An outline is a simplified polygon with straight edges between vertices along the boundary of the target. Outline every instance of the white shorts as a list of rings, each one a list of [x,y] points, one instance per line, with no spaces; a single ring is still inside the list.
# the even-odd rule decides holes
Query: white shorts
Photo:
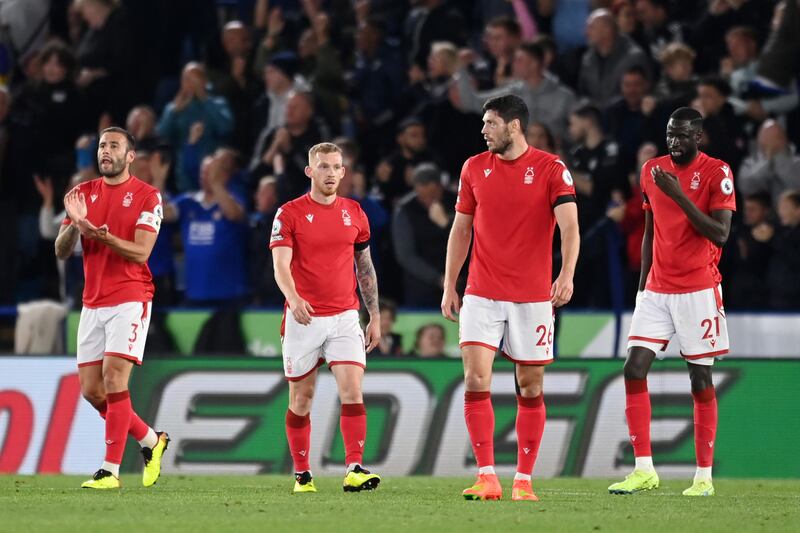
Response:
[[[460,346],[476,345],[495,350],[500,349],[502,354],[512,362],[523,365],[546,365],[553,361],[552,346],[554,335],[554,315],[551,301],[524,303],[518,303],[489,299],[473,295],[465,295],[459,318],[459,332]]]
[[[673,337],[677,337],[681,356],[685,359],[701,365],[713,365],[715,357],[727,354],[729,350],[728,331],[722,301],[721,289],[717,287],[690,293],[678,294],[658,293],[646,290],[638,297],[632,320],[628,341],[628,348],[636,346],[647,348],[656,352],[666,350],[668,344]]]
[[[82,308],[77,335],[77,359],[79,367],[101,364],[104,356],[114,356],[127,359],[141,366],[150,319],[152,302],[127,302],[112,307]]]
[[[351,364],[366,368],[365,337],[360,325],[358,311],[350,310],[336,315],[312,318],[310,325],[300,325],[290,312],[285,310],[282,337],[282,346],[285,376],[290,381],[302,380],[326,362],[331,366],[342,364]]]

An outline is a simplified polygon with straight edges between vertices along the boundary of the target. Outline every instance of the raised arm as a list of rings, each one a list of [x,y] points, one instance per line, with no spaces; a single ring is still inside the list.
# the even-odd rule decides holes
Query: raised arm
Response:
[[[443,316],[452,321],[456,321],[456,314],[460,312],[460,300],[456,290],[456,283],[468,253],[471,240],[474,215],[465,214],[457,211],[455,217],[448,240],[444,279],[443,296],[441,306]]]
[[[380,323],[380,316],[378,302],[378,286],[376,273],[371,258],[369,246],[368,245],[365,249],[355,251],[356,274],[359,287],[365,305],[369,314],[369,322],[366,329],[366,350],[369,352],[377,346],[381,338]]]

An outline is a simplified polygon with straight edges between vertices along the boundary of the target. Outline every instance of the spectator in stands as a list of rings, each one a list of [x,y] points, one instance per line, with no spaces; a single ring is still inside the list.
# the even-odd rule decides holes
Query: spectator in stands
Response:
[[[693,65],[696,54],[690,47],[682,43],[669,43],[662,51],[659,57],[662,73],[661,79],[656,86],[653,95],[654,101],[644,103],[643,109],[647,115],[652,113],[657,107],[663,109],[668,113],[679,107],[689,106],[696,96],[698,80],[693,71]]]
[[[435,164],[425,163],[416,167],[413,172],[414,190],[400,201],[395,212],[392,233],[395,255],[404,272],[404,304],[408,306],[430,308],[436,307],[440,304],[448,235],[455,215],[455,194],[443,188],[441,171]]]
[[[382,336],[377,348],[370,354],[373,356],[377,355],[384,356],[403,356],[402,336],[393,331],[397,316],[397,305],[391,300],[381,298],[379,302],[381,329]]]
[[[234,172],[227,153],[204,157],[200,174],[201,190],[176,197],[174,203],[175,211],[171,218],[165,210],[165,221],[179,220],[183,245],[185,266],[186,304],[191,306],[216,307],[240,304],[247,290],[247,277],[245,259],[247,248],[247,232],[248,228],[243,198],[229,189],[228,184]]]
[[[619,157],[619,146],[614,140],[606,138],[602,129],[600,112],[594,105],[585,104],[571,112],[569,132],[573,146],[568,156],[569,167],[572,173],[577,196],[581,233],[586,232],[604,215],[613,190],[624,194],[627,190],[627,175],[620,170]]]
[[[233,117],[227,102],[223,97],[213,95],[208,92],[206,70],[202,63],[190,62],[184,67],[181,77],[180,87],[172,102],[168,104],[157,127],[158,134],[166,139],[173,146],[177,153],[176,176],[176,190],[183,192],[196,189],[198,184],[187,171],[185,165],[185,150],[192,130],[200,136],[193,145],[202,157],[212,153],[227,137],[234,126]]]
[[[661,113],[655,113],[645,114],[643,110],[644,100],[650,88],[650,82],[646,71],[641,66],[633,66],[624,73],[621,83],[621,96],[615,99],[605,112],[609,135],[616,141],[621,148],[620,153],[620,168],[626,173],[635,166],[637,151],[642,142],[664,137],[664,133],[668,115]]]
[[[698,85],[697,108],[703,116],[703,138],[700,144],[701,150],[710,156],[720,159],[729,163],[734,171],[738,171],[747,143],[741,119],[735,115],[732,106],[726,101],[730,94],[730,87],[725,81],[718,77],[708,77],[702,79]]]
[[[414,357],[423,358],[442,358],[446,357],[445,348],[445,331],[443,325],[436,323],[430,323],[422,326],[416,331],[416,338],[413,351],[409,355]]]
[[[274,273],[272,255],[268,246],[269,237],[278,206],[277,181],[275,177],[267,175],[259,180],[254,199],[254,211],[249,218],[250,229],[248,262],[250,287],[252,296],[251,303],[258,306],[282,306],[284,299],[274,280]]]
[[[634,37],[638,30],[639,24],[634,6],[632,0],[614,0],[611,7],[611,11],[614,16],[616,24],[620,33],[629,36]]]
[[[412,117],[401,122],[397,128],[396,143],[396,149],[376,167],[375,186],[376,192],[382,199],[387,209],[393,209],[395,204],[400,198],[411,190],[413,186],[413,173],[416,166],[423,162],[434,162],[434,156],[427,148],[426,129],[424,125],[419,119]]]
[[[772,251],[768,273],[768,282],[770,290],[770,307],[777,310],[800,309],[800,261],[800,191],[794,190],[788,190],[781,195],[778,206],[778,213],[781,225],[770,240]]]
[[[478,84],[479,89],[484,90],[503,86],[512,79],[512,67],[516,50],[521,43],[521,27],[515,18],[508,16],[502,16],[491,20],[486,26],[483,35],[483,44],[487,53],[486,59],[472,64],[472,73]]]
[[[314,108],[313,95],[306,92],[293,92],[287,102],[284,121],[285,125],[269,131],[265,130],[257,141],[250,167],[251,175],[274,175],[278,181],[278,192],[279,204],[291,200],[303,194],[309,188],[309,180],[304,171],[308,158],[308,150],[314,145],[329,137],[328,128],[314,117]]]
[[[131,109],[126,118],[126,129],[135,137],[137,152],[142,151],[151,152],[165,142],[157,136],[156,127],[157,117],[153,108],[147,105],[140,105]]]
[[[683,29],[680,23],[674,20],[670,21],[668,10],[669,0],[635,0],[636,17],[641,26],[641,31],[639,44],[652,58],[658,58],[666,46],[671,43],[683,41]]]
[[[740,192],[746,194],[753,194],[759,192],[765,192],[771,196],[776,205],[781,194],[785,191],[791,189],[800,189],[800,156],[796,152],[795,148],[789,141],[785,131],[777,121],[771,119],[764,122],[759,130],[757,140],[759,151],[745,158],[738,174],[738,187]]]
[[[445,0],[416,0],[414,9],[408,15],[405,26],[406,30],[406,49],[408,53],[408,64],[416,64],[423,69],[426,62],[433,42],[442,40],[452,42],[457,46],[463,46],[467,40],[467,24],[461,12]]]
[[[272,57],[263,70],[265,92],[260,95],[254,104],[251,131],[255,139],[264,134],[285,125],[287,103],[292,93],[299,90],[305,90],[307,86],[304,80],[296,76],[299,65],[296,55],[291,52],[282,52]]]
[[[783,94],[766,96],[757,92],[754,86],[757,80],[757,74],[759,54],[757,33],[753,28],[745,26],[737,26],[728,31],[725,38],[728,52],[728,56],[722,62],[721,70],[723,75],[728,75],[731,88],[731,94],[728,100],[737,115],[743,116],[755,122],[759,123],[769,116],[777,116],[791,112],[798,104],[798,95],[796,83],[789,84],[787,91]]]
[[[90,119],[93,123],[103,113],[109,113],[113,122],[122,124],[131,105],[142,98],[140,90],[142,84],[132,75],[135,71],[135,47],[131,45],[134,40],[129,23],[118,0],[77,0],[76,5],[88,27],[77,48],[77,57],[79,68],[77,83],[85,92],[90,112]]]
[[[540,122],[531,122],[527,128],[526,137],[527,143],[535,148],[555,154],[557,149],[556,141],[554,136],[546,125]]]
[[[544,50],[540,45],[533,43],[522,43],[515,52],[512,71],[513,80],[501,87],[490,91],[480,92],[474,91],[469,77],[463,69],[457,74],[458,100],[461,110],[480,113],[484,103],[491,98],[505,94],[514,94],[524,100],[531,116],[547,125],[556,138],[560,140],[566,132],[568,116],[575,104],[575,97],[571,90],[566,87],[546,71],[544,61]]]
[[[764,309],[770,300],[767,285],[767,277],[772,249],[769,240],[775,231],[770,221],[772,201],[768,193],[760,192],[745,196],[743,214],[743,224],[736,229],[731,240],[735,243],[735,248],[729,251],[734,255],[734,272],[728,277],[730,286],[725,297],[734,307],[741,309]]]
[[[621,76],[631,67],[637,65],[648,68],[646,55],[630,37],[620,34],[613,16],[607,9],[597,9],[591,13],[586,24],[586,33],[590,48],[583,54],[578,81],[578,90],[581,95],[587,96],[596,104],[605,107],[620,91]]]
[[[222,29],[221,40],[224,56],[222,63],[215,69],[209,69],[209,78],[214,88],[214,92],[225,99],[229,106],[232,114],[235,126],[228,137],[229,143],[238,150],[245,152],[252,148],[253,139],[251,135],[253,128],[251,124],[252,108],[259,92],[258,82],[252,73],[251,61],[252,43],[249,30],[240,20],[234,20],[225,24]]]

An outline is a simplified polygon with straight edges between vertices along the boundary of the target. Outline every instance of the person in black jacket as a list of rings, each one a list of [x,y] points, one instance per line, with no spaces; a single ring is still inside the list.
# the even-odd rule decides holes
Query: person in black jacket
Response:
[[[404,305],[414,307],[437,307],[441,299],[448,236],[455,214],[455,195],[443,188],[441,171],[436,165],[429,163],[422,163],[415,168],[413,178],[414,190],[399,202],[395,213],[392,233],[395,255],[403,270],[404,292]]]
[[[709,156],[720,159],[729,163],[735,175],[746,151],[747,143],[741,119],[737,117],[731,105],[726,100],[731,94],[731,89],[728,83],[719,77],[705,77],[698,84],[698,96],[699,110],[703,116],[703,138],[700,146],[701,150]]]
[[[787,310],[800,308],[800,278],[798,274],[800,270],[800,190],[791,190],[783,193],[778,204],[778,213],[782,227],[777,230],[771,240],[772,254],[768,271],[768,282],[770,289],[770,307],[774,309]]]

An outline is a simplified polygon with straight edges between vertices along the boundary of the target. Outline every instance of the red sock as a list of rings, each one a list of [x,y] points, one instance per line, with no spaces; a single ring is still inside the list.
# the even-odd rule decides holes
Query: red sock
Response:
[[[711,467],[713,463],[714,446],[718,415],[715,387],[711,386],[701,391],[692,393],[694,404],[694,421],[695,443],[696,458],[698,467]]]
[[[107,394],[107,408],[105,429],[106,447],[105,461],[117,465],[121,464],[128,432],[132,410],[129,391],[125,391]]]
[[[287,408],[286,419],[286,433],[291,455],[293,460],[295,472],[304,472],[310,470],[309,457],[311,426],[310,417],[308,414],[304,416],[299,416]]]
[[[626,397],[626,407],[625,412],[635,457],[643,457],[652,456],[650,435],[651,413],[650,397],[647,386],[647,380],[629,380],[625,379]]]
[[[366,435],[367,423],[365,406],[362,402],[355,404],[342,404],[341,408],[340,423],[340,428],[344,442],[345,452],[345,465],[355,464],[362,464],[363,460],[363,451]]]
[[[518,452],[517,473],[532,475],[545,424],[546,410],[542,393],[533,398],[525,398],[519,395],[517,397],[518,408],[516,422],[516,429],[518,444]]]
[[[129,430],[128,432],[135,440],[140,441],[146,436],[149,429],[149,426],[131,409],[131,419]],[[101,418],[105,420],[106,419],[107,403],[103,403],[101,407],[94,406],[98,411]]]
[[[493,438],[494,434],[494,414],[489,391],[473,392],[465,392],[464,415],[474,454],[476,458],[478,467],[494,466]]]

